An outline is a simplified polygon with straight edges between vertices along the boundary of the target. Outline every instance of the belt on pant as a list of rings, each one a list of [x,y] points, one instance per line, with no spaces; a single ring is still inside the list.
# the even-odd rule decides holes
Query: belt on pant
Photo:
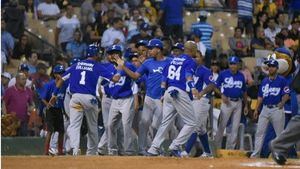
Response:
[[[106,95],[106,98],[112,99],[114,98],[110,95]]]
[[[276,105],[263,105],[270,109],[273,108],[279,107]]]
[[[229,98],[230,101],[236,102],[240,100],[240,98]]]

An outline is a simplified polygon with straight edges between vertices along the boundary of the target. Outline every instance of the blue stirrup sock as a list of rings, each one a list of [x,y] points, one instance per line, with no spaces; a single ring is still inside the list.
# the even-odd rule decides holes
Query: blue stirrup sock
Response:
[[[206,132],[205,134],[201,135],[199,135],[199,138],[203,146],[204,150],[204,152],[209,153],[211,153],[208,140],[208,136]]]
[[[197,137],[197,133],[193,133],[190,137],[186,144],[185,151],[188,153],[190,153],[191,150],[196,141]]]

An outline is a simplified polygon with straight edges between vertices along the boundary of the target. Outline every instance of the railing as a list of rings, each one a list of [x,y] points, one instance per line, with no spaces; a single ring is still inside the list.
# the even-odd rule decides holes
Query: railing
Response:
[[[28,34],[29,38],[32,40],[33,48],[36,52],[40,54],[41,58],[39,59],[47,61],[51,64],[53,64],[55,60],[58,56],[64,56],[64,52],[49,42],[39,35],[37,35],[28,28],[25,28],[25,33]]]

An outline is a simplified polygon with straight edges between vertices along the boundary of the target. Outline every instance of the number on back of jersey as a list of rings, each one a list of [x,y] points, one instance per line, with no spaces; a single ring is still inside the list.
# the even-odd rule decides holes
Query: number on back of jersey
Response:
[[[176,79],[174,80],[180,80],[180,75],[181,67],[180,65],[177,69],[174,65],[170,65],[168,71],[168,78],[172,80]]]

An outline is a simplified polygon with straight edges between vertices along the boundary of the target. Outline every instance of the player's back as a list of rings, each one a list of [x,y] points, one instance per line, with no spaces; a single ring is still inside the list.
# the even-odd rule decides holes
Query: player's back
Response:
[[[192,77],[195,72],[195,70],[197,66],[194,60],[189,56],[185,54],[184,54],[177,57],[173,58],[168,67],[166,67],[164,74],[164,75],[167,79],[167,83],[168,87],[172,86],[177,87],[185,91],[189,91],[186,84],[186,77],[190,76]]]
[[[72,66],[69,71],[70,75],[70,92],[73,93],[89,94],[94,95],[96,94],[96,88],[99,76],[110,79],[113,75],[115,73],[107,71],[104,65],[97,62],[93,60],[88,60],[88,59],[79,62]]]

